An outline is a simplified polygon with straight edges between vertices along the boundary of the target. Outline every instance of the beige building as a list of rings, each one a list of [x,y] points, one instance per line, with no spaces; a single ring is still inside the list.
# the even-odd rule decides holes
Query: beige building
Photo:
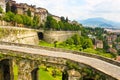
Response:
[[[6,12],[6,5],[5,0],[0,0],[0,5],[3,10],[3,12]]]
[[[95,40],[95,48],[103,48],[103,41],[99,40]]]
[[[42,24],[44,24],[45,23],[47,18],[48,12],[46,9],[39,7],[40,8],[36,8],[36,12],[35,15],[38,16],[39,16],[39,25]]]
[[[54,18],[57,22],[61,21],[61,18],[57,16],[53,15],[52,14],[53,20]]]

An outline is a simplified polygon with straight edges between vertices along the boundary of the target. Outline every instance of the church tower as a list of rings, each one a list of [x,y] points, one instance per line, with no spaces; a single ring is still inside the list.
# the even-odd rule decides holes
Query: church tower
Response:
[[[6,12],[6,5],[5,0],[0,0],[0,5],[3,10],[3,12]]]

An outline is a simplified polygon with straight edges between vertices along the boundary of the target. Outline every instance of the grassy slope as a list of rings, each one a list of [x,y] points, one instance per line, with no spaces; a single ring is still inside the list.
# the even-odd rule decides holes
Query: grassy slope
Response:
[[[114,56],[110,53],[108,53],[97,51],[93,49],[88,48],[88,49],[83,50],[83,52],[86,52],[98,55],[109,58],[114,58],[116,56]],[[44,41],[40,41],[39,44],[41,46],[50,47],[54,47],[54,44],[51,44]],[[79,50],[76,50],[76,47],[70,48],[69,49],[69,46],[64,47],[66,46],[61,46],[63,47],[59,47],[61,48],[69,50],[70,49],[71,50],[75,50],[77,51]],[[74,49],[74,48],[75,48],[75,49]]]
[[[38,80],[54,80],[54,78],[47,72],[41,69],[40,68],[39,73],[40,79]]]

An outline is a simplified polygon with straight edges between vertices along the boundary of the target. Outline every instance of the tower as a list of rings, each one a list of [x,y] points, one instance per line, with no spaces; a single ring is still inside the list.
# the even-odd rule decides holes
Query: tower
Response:
[[[0,0],[0,5],[3,10],[3,12],[6,12],[6,5],[5,0]]]

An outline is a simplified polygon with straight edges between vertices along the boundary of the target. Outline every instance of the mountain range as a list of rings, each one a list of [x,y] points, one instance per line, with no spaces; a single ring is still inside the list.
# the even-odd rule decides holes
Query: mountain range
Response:
[[[107,20],[103,18],[97,17],[99,18],[89,18],[85,20],[80,20],[79,23],[81,23],[83,26],[88,27],[95,27],[108,28],[116,29],[120,29],[120,22],[116,22],[108,20]]]

